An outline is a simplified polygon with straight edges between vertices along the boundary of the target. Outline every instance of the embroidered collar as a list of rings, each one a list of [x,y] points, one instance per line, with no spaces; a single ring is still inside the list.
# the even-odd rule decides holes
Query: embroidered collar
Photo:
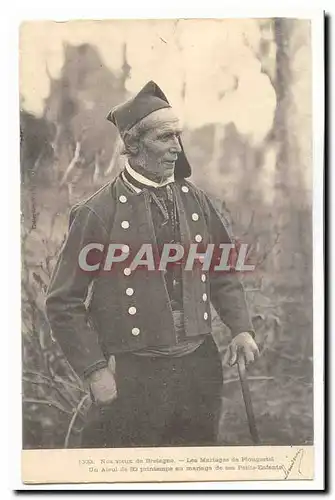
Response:
[[[175,181],[174,174],[173,174],[167,179],[163,183],[158,183],[149,179],[135,171],[129,164],[128,159],[125,162],[125,171],[121,173],[123,179],[126,184],[130,185],[133,190],[137,193],[141,192],[145,187],[152,187],[157,188],[162,187],[171,183]]]

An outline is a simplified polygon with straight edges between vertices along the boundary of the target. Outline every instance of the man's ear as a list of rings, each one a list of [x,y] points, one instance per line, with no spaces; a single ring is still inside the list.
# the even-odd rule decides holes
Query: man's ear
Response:
[[[127,153],[131,155],[131,156],[135,156],[138,155],[139,151],[139,144],[138,139],[133,136],[133,135],[127,132],[124,135],[123,139]]]
[[[133,156],[137,156],[139,152],[139,146],[137,144],[133,144],[131,145],[127,145],[126,147],[129,154]]]

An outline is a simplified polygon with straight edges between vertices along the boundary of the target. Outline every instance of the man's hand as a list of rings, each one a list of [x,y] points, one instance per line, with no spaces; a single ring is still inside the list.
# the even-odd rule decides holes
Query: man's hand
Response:
[[[230,344],[227,351],[224,362],[232,366],[237,362],[239,356],[244,356],[246,366],[255,361],[259,356],[259,351],[257,345],[254,340],[251,334],[247,332],[242,332],[235,337]]]
[[[98,370],[92,373],[89,378],[89,382],[92,393],[96,403],[98,404],[105,405],[111,403],[117,396],[117,391],[115,379],[113,374],[109,367],[107,367]]]

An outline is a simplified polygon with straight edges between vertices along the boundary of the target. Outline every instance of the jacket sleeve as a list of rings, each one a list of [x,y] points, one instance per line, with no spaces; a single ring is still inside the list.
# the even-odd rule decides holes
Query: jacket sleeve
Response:
[[[210,297],[213,305],[222,321],[230,328],[233,337],[243,332],[248,332],[254,336],[255,334],[248,310],[244,289],[236,272],[218,272],[211,269],[210,276]],[[210,237],[210,241],[217,246],[223,243],[232,243],[232,242],[222,218],[206,194],[202,193],[203,197],[205,211]]]
[[[76,373],[81,377],[86,377],[95,370],[107,366],[107,362],[100,347],[97,334],[89,324],[87,320],[87,312],[85,304],[95,273],[83,271],[79,266],[78,259],[80,251],[86,244],[94,242],[105,244],[108,233],[95,213],[85,205],[73,208],[70,215],[70,226],[67,238],[62,249],[54,270],[47,294],[46,303],[46,312],[54,338],[58,341],[65,356]]]

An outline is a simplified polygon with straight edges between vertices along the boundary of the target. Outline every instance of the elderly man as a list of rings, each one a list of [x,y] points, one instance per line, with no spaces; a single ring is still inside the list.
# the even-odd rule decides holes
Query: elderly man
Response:
[[[246,305],[243,289],[235,273],[206,271],[198,265],[187,271],[180,262],[163,270],[133,269],[123,258],[109,273],[102,269],[102,249],[111,243],[122,244],[121,250],[130,255],[144,244],[150,244],[158,255],[166,243],[178,243],[185,249],[196,243],[204,249],[210,243],[217,245],[230,242],[225,226],[207,196],[185,179],[192,174],[181,143],[179,122],[162,90],[153,82],[149,82],[135,97],[111,111],[108,118],[119,130],[127,158],[124,169],[117,178],[71,210],[69,233],[57,263],[47,296],[46,308],[52,331],[73,369],[89,383],[93,403],[82,437],[82,447],[106,447],[215,445],[222,392],[222,363],[211,333],[210,301],[231,331],[230,362],[235,363],[238,355],[243,355],[248,364],[259,355]],[[92,249],[86,260],[90,272],[85,272],[77,262],[82,250],[92,243]]]

